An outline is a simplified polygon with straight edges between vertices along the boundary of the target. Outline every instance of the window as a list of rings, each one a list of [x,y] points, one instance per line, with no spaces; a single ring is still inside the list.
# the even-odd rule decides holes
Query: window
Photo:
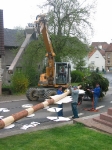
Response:
[[[110,60],[109,59],[107,63],[110,64]]]
[[[97,54],[96,53],[95,58],[99,58],[99,54]]]
[[[107,58],[110,59],[110,55],[108,53]]]

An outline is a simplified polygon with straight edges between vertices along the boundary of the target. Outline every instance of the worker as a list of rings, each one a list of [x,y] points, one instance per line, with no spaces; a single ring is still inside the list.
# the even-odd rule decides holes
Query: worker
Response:
[[[59,115],[57,116],[63,116],[63,108],[63,104],[58,104],[58,108],[62,108],[57,114]],[[63,94],[62,87],[63,86],[59,86],[57,91],[57,95]]]
[[[61,81],[65,82],[66,80],[65,81],[66,77],[66,73],[65,68],[64,66],[61,66],[59,72],[59,79],[61,79]]]
[[[97,106],[98,99],[100,96],[101,91],[99,83],[96,83],[96,87],[92,90],[88,89],[87,90],[93,93],[93,108],[89,110],[97,112],[99,110],[96,110],[96,106]]]
[[[78,102],[79,90],[77,86],[72,87],[74,88],[70,87],[70,88],[72,99],[71,105],[73,114],[73,118],[72,116],[73,120],[75,118],[79,118],[77,108]]]

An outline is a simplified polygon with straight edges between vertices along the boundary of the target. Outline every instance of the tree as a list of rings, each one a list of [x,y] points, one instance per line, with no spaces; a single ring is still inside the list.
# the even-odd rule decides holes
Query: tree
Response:
[[[86,56],[87,56],[88,50],[88,49],[87,45],[82,42],[76,37],[69,37],[63,36],[61,37],[57,35],[51,35],[51,39],[55,53],[56,53],[56,61],[60,62],[61,61],[66,61],[70,60],[74,63],[76,63],[78,59],[83,58]]]
[[[43,61],[45,57],[45,47],[43,43],[41,38],[43,37],[39,36],[41,37],[37,40],[33,41],[30,43],[25,51],[24,55],[23,56],[22,62],[22,66],[24,73],[28,76],[30,84],[30,86],[37,85],[40,73],[42,73],[42,71],[44,68],[44,63]]]
[[[91,14],[95,7],[95,3],[87,4],[87,0],[83,1],[84,2],[77,0],[46,0],[46,4],[43,6],[49,8],[47,13],[49,30],[50,32],[54,50],[56,54],[56,61],[61,61],[62,59],[62,58],[66,57],[67,59],[70,58],[73,60],[75,57],[76,59],[78,55],[82,55],[83,57],[84,58],[87,54],[87,47],[83,42],[87,41],[87,37],[88,37],[87,33],[88,29],[90,31],[92,31],[92,27],[90,22],[89,21]]]
[[[100,97],[104,97],[107,91],[108,91],[109,83],[108,79],[104,77],[100,74],[95,72],[92,72],[89,76],[85,76],[82,83],[79,84],[82,84],[82,87],[91,98],[92,98],[93,94],[92,96],[92,93],[87,90],[89,88],[91,89],[95,88],[96,84],[96,83],[100,83],[99,84],[101,88],[101,92]]]
[[[48,22],[50,26],[50,31],[56,35],[62,36],[63,35],[69,36],[73,35],[75,37],[79,37],[77,38],[82,39],[87,38],[84,36],[88,33],[87,32],[88,25],[91,30],[92,28],[90,22],[89,22],[91,14],[95,7],[95,1],[91,1],[90,5],[87,1],[87,0],[82,1],[76,0],[45,0],[47,1],[45,5],[43,6],[48,6],[49,8],[48,14],[49,22]]]
[[[82,70],[84,69],[86,64],[85,65],[85,60],[82,58],[80,58],[76,63],[76,70],[84,71]]]

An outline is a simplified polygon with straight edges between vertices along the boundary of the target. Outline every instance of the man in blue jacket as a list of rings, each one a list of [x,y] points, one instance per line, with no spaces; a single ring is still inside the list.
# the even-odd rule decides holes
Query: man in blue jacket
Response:
[[[90,110],[94,111],[97,111],[96,108],[98,100],[100,96],[101,91],[99,83],[97,83],[95,88],[91,91],[93,94],[93,103],[94,101],[93,108]],[[89,91],[91,90],[89,89],[88,89]]]
[[[59,86],[57,92],[58,95],[63,94],[62,87],[63,86]]]

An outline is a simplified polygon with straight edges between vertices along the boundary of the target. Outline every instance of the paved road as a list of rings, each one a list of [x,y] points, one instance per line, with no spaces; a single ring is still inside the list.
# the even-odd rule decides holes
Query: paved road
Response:
[[[109,81],[109,86],[112,87],[112,72],[111,72],[104,74],[104,77],[108,79]]]
[[[21,133],[38,130],[38,129],[42,129],[53,126],[58,125],[64,124],[61,122],[57,122],[51,121],[46,118],[49,116],[56,116],[58,115],[54,112],[50,112],[45,109],[43,109],[34,113],[35,115],[34,117],[30,118],[26,117],[14,123],[14,128],[10,129],[0,129],[0,137],[10,136],[11,135]],[[98,102],[98,104],[99,112],[93,112],[85,111],[84,108],[91,108],[91,101],[83,101],[82,105],[78,106],[78,110],[80,118],[81,117],[91,117],[92,115],[96,115],[103,112],[106,112],[108,108],[112,107],[112,97],[111,99],[112,93],[112,85],[111,83],[112,79],[112,75],[110,74],[106,74],[105,77],[109,78],[110,84],[109,90],[104,98]],[[8,102],[1,102],[0,104],[0,108],[7,108],[11,111],[7,112],[0,112],[0,116],[7,117],[15,113],[20,112],[20,111],[26,109],[21,106],[25,104],[30,104],[35,105],[41,102],[40,100],[39,102],[33,101],[29,101],[24,99],[24,100]],[[69,117],[70,118],[72,116],[71,105],[70,103],[63,105],[63,112],[65,117]],[[32,128],[27,128],[29,129],[25,130],[20,129],[23,125],[28,124],[32,123],[30,122],[37,122],[41,123],[37,126]],[[64,122],[65,124],[68,123],[72,123],[72,120],[68,122]],[[58,105],[50,105],[50,107],[55,107]]]

